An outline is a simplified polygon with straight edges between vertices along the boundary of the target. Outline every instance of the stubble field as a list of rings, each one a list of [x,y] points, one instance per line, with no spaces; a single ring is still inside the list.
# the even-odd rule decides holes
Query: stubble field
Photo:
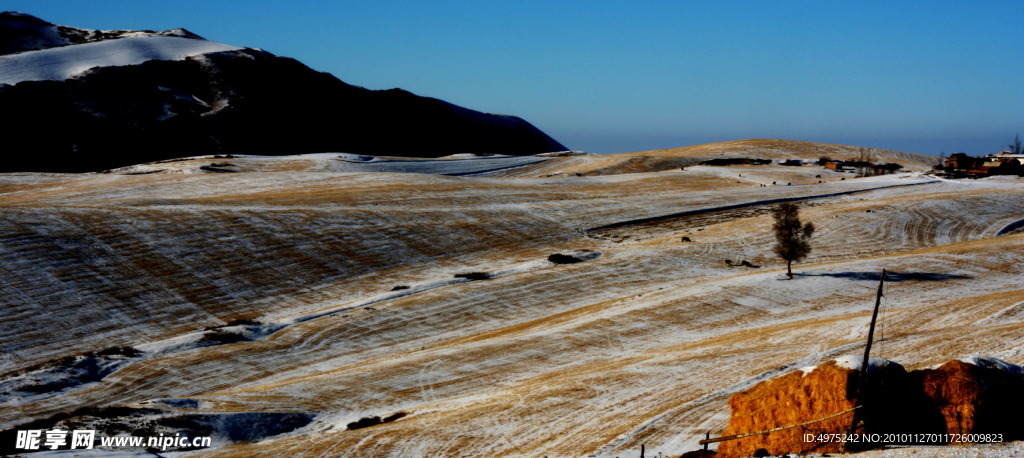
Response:
[[[194,453],[206,456],[637,456],[645,444],[648,456],[675,455],[697,448],[697,439],[726,429],[729,395],[765,379],[834,357],[862,352],[880,270],[891,272],[875,354],[917,369],[973,354],[1024,364],[1024,234],[996,234],[1024,216],[1024,183],[1020,179],[944,180],[921,175],[936,158],[875,150],[875,159],[901,163],[901,174],[862,178],[813,166],[695,166],[697,161],[717,157],[858,159],[858,148],[784,141],[743,141],[682,149],[606,156],[496,157],[413,160],[330,154],[290,157],[197,158],[84,175],[0,174],[0,294],[6,326],[0,327],[0,430],[89,406],[160,408],[163,415],[205,415],[247,419],[215,430],[215,447]],[[812,252],[788,281],[783,263],[771,254],[770,205],[787,199],[800,205],[802,218],[817,225]],[[300,413],[308,422],[290,432],[231,440],[232,430],[271,421],[276,413]],[[92,379],[68,378],[70,355],[98,360]],[[377,426],[347,431],[350,421],[404,412],[405,417]],[[89,355],[118,345],[138,350],[117,356]],[[558,252],[580,261],[561,265],[547,259]],[[727,260],[759,267],[729,267]]]

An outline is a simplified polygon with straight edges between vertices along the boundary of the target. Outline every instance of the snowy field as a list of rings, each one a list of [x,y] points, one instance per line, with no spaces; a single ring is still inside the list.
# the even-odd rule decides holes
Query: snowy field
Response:
[[[236,441],[224,429],[212,448],[189,453],[198,456],[640,456],[674,456],[698,448],[697,439],[726,430],[729,396],[771,377],[862,351],[880,270],[891,272],[873,354],[914,369],[972,356],[989,356],[1024,364],[1024,236],[1012,226],[1024,217],[1024,179],[943,180],[921,174],[930,164],[912,155],[879,152],[904,163],[907,173],[865,178],[826,172],[821,166],[676,166],[708,152],[814,159],[827,153],[838,159],[857,159],[858,149],[777,141],[769,145],[708,144],[703,150],[652,152],[610,156],[382,158],[337,153],[288,157],[197,157],[83,175],[0,174],[0,283],[4,320],[19,325],[0,328],[0,430],[88,406],[120,406],[215,419],[243,413],[257,423],[285,412],[312,418],[297,430]],[[803,218],[817,226],[811,255],[786,279],[785,264],[772,255],[769,206],[782,200],[798,203]],[[1019,444],[873,451],[871,456],[1018,456]],[[348,431],[349,422],[401,413],[406,416],[375,426]],[[731,268],[726,259],[758,266]]]

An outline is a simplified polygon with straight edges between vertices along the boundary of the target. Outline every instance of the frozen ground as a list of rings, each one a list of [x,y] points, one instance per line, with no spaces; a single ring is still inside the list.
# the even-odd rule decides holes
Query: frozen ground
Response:
[[[891,271],[874,354],[912,369],[985,354],[1016,364],[1024,363],[1024,234],[996,235],[1024,217],[1024,182],[1015,178],[951,181],[911,173],[869,178],[827,174],[820,166],[696,167],[660,169],[679,155],[648,152],[644,163],[634,155],[552,157],[534,161],[503,157],[460,157],[423,161],[330,154],[284,157],[195,158],[87,175],[0,174],[0,293],[9,327],[0,329],[0,385],[18,388],[0,393],[0,429],[86,406],[142,406],[180,413],[300,413],[315,418],[304,428],[251,443],[223,441],[197,455],[238,456],[636,456],[642,443],[651,457],[692,451],[705,432],[721,433],[728,419],[728,396],[763,379],[862,351],[880,270]],[[795,265],[796,279],[785,280],[785,266],[773,257],[767,202],[793,198],[817,227],[810,259]],[[71,374],[62,358],[76,354],[115,371],[60,386]],[[1002,453],[1014,446],[922,449],[914,453]],[[369,416],[385,417],[402,411],[407,417],[351,432],[345,425]],[[771,144],[782,155],[815,155],[806,144]],[[480,176],[450,176],[495,169],[494,164],[516,166]],[[114,346],[132,347],[140,353],[102,353]],[[746,261],[758,268],[730,267],[725,260]],[[210,173],[211,162],[235,173]]]

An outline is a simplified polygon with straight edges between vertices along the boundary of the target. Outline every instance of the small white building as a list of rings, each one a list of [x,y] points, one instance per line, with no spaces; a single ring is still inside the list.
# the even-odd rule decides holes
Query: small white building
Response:
[[[1002,163],[1010,161],[1015,161],[1019,164],[1024,164],[1024,154],[1016,154],[1009,151],[1003,151],[997,154],[991,154],[984,157],[985,162],[984,166],[997,166]]]

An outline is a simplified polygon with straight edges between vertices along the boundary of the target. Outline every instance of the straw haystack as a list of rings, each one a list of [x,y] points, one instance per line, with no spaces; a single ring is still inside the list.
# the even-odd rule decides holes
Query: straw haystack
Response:
[[[696,450],[683,453],[679,458],[715,458],[717,453],[713,450]]]
[[[834,415],[854,407],[861,357],[844,357],[817,367],[804,368],[773,380],[762,382],[745,392],[734,394],[730,400],[732,412],[725,436],[761,431],[813,421]],[[861,389],[862,408],[858,410],[858,419],[864,423],[859,433],[924,432],[942,432],[941,420],[937,414],[929,418],[921,413],[927,402],[919,388],[915,389],[912,379],[901,365],[883,359],[871,358],[867,378]],[[753,456],[758,449],[765,449],[771,456],[792,453],[825,453],[842,451],[843,444],[839,442],[804,441],[804,434],[847,433],[854,417],[851,412],[824,421],[800,427],[720,442],[717,458],[729,458]],[[862,445],[848,444],[847,450],[866,448]]]
[[[1004,440],[1024,440],[1024,423],[1020,413],[1024,407],[1024,372],[1021,367],[990,357],[977,357],[947,362],[937,368],[914,371],[910,374],[919,383],[936,408],[943,414],[947,434],[1002,434]]]

